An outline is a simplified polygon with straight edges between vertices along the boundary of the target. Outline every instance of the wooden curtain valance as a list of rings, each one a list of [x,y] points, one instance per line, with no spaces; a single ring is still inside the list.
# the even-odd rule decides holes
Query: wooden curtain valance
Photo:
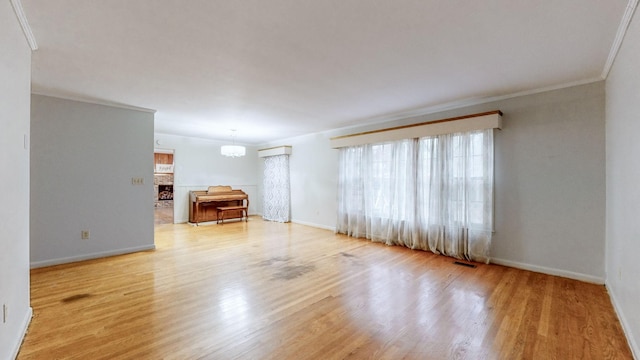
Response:
[[[494,128],[502,128],[502,112],[498,110],[494,111],[463,116],[432,121],[390,128],[359,133],[331,138],[331,148],[337,148],[392,141],[429,136]]]

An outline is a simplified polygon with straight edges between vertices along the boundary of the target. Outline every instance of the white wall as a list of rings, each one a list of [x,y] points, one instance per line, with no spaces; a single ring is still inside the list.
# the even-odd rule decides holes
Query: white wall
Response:
[[[259,148],[266,148],[283,145],[292,145],[292,152],[290,160],[291,212],[293,222],[327,229],[334,230],[337,217],[337,210],[338,150],[331,149],[329,140],[336,132],[326,132],[301,136],[267,144]],[[263,181],[264,160],[260,158],[260,185]]]
[[[606,212],[606,260],[607,286],[636,358],[640,358],[640,282],[637,277],[640,272],[640,262],[637,258],[640,253],[640,223],[637,218],[640,213],[640,143],[638,139],[640,132],[640,73],[638,66],[640,62],[640,21],[637,14],[628,29],[625,38],[606,83],[606,141],[607,180],[606,193],[607,197]]]
[[[203,139],[163,134],[155,134],[156,148],[175,150],[174,155],[174,223],[183,223],[188,221],[189,213],[189,190],[206,190],[208,186],[219,185],[228,185],[246,192],[249,197],[249,215],[262,213],[262,203],[258,188],[259,170],[257,151],[255,147],[248,146],[246,156],[238,158],[225,157],[220,154],[220,147],[224,143]]]
[[[153,113],[93,104],[38,95],[33,95],[31,113],[31,266],[35,267],[124,253],[154,248],[153,191]],[[145,185],[132,185],[132,177],[144,177]],[[81,240],[81,230],[90,230],[90,240]]]
[[[0,156],[0,188],[4,190],[0,204],[0,287],[0,359],[11,359],[16,355],[31,317],[29,294],[29,153],[30,80],[31,52],[9,1],[1,1],[0,6],[0,82],[0,143],[3,147]],[[8,310],[6,322],[2,321],[2,305],[6,305]]]
[[[329,146],[329,137],[498,109],[504,111],[503,130],[496,132],[496,231],[492,248],[494,262],[532,270],[600,283],[604,283],[605,189],[605,161],[604,82],[599,82],[586,85],[514,98],[415,118],[281,140],[263,146],[292,145],[291,165],[292,221],[328,228],[335,228],[336,216],[338,153]]]

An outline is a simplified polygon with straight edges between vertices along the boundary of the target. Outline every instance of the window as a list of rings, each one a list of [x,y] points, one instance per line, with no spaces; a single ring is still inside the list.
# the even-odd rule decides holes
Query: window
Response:
[[[391,244],[399,243],[413,248],[418,247],[455,256],[484,261],[488,258],[488,246],[491,236],[493,216],[493,129],[404,140],[380,144],[365,145],[341,149],[339,205],[337,231],[355,236],[362,236]],[[476,245],[476,239],[478,244],[482,243],[481,250]]]

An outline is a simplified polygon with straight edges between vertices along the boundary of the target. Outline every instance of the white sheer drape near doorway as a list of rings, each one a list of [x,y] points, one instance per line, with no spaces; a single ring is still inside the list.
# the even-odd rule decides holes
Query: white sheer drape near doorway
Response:
[[[290,182],[289,159],[289,155],[278,155],[274,156],[269,156],[264,158],[264,165],[263,200],[263,219],[271,221],[284,222],[289,222],[291,217],[290,212]]]
[[[362,237],[392,245],[401,245],[416,249],[428,250],[457,258],[488,263],[493,226],[493,128],[462,133],[440,135],[376,144],[371,144],[341,148],[340,152],[337,232],[357,237]]]

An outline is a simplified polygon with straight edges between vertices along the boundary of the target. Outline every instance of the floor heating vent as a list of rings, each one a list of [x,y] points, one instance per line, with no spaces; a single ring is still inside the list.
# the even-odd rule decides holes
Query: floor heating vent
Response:
[[[472,268],[476,268],[476,265],[468,263],[457,261],[455,261],[454,264],[458,265]]]

